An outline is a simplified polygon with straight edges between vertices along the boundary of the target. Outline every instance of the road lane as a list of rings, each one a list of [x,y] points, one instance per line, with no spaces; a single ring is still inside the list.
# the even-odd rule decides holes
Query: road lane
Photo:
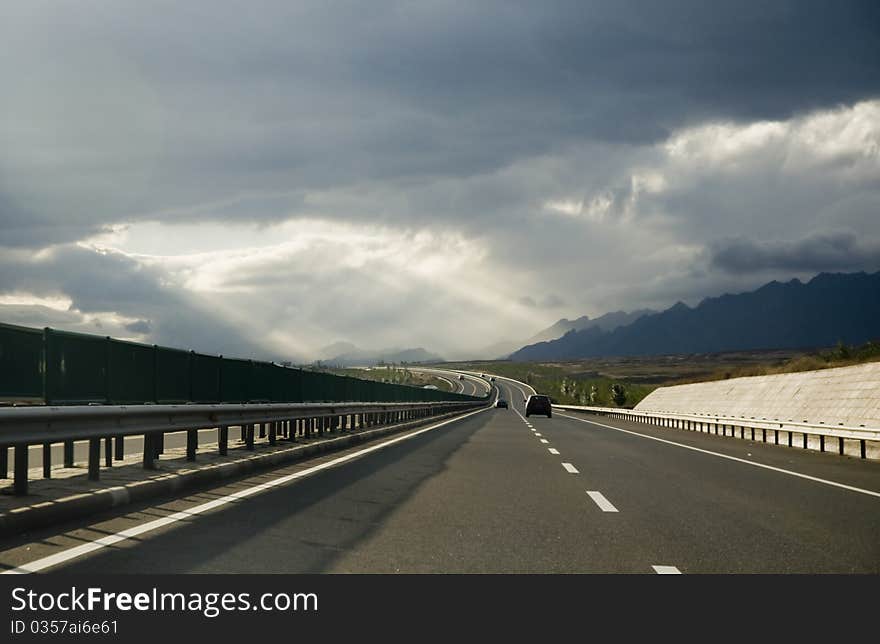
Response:
[[[682,569],[699,572],[880,572],[880,503],[876,498],[843,488],[837,488],[767,469],[756,474],[754,466],[608,429],[613,426],[745,460],[794,471],[861,489],[880,491],[880,468],[877,463],[768,444],[581,415],[575,421],[555,412],[553,420],[533,415],[527,422],[586,477],[615,499],[615,506],[631,506],[637,513],[631,530],[655,537],[658,559],[681,562]],[[530,393],[523,383],[507,382],[515,393]]]
[[[481,572],[649,572],[656,558],[634,552],[625,535],[618,535],[614,524],[594,505],[587,504],[583,487],[561,469],[557,459],[542,449],[516,413],[501,409],[493,409],[449,426],[212,512],[84,557],[58,569],[67,572]],[[102,534],[115,530],[112,521],[84,532]],[[41,535],[42,542],[58,539]],[[151,508],[143,513],[155,517]]]
[[[512,409],[492,409],[304,478],[120,543],[56,569],[67,572],[647,572],[880,572],[880,500],[713,455],[713,450],[880,491],[878,464],[825,454],[618,421],[555,413],[553,418],[522,416],[527,386],[500,378],[495,382]],[[0,564],[8,566],[180,510],[181,500],[141,508],[135,515],[106,516],[94,524],[64,534],[46,531],[0,551]],[[193,504],[247,488],[247,480],[194,495]],[[257,482],[315,465],[311,461],[250,479]],[[701,448],[702,453],[650,439],[649,434]]]
[[[537,417],[533,422],[569,462],[575,463],[591,490],[601,490],[625,516],[629,529],[652,539],[659,560],[673,562],[684,572],[733,572],[764,573],[803,572],[880,573],[880,499],[689,450],[619,432],[556,414],[552,420]],[[875,489],[880,487],[880,471],[875,467],[855,476],[864,484],[870,479]],[[841,478],[853,477],[846,466],[838,472]],[[739,448],[756,450],[767,446],[753,444]],[[863,465],[851,459],[844,466]],[[810,455],[787,455],[791,460]],[[799,466],[810,469],[806,458]]]
[[[423,367],[411,367],[412,371],[422,372],[438,377],[447,378],[458,384],[460,388],[459,393],[470,395],[483,396],[490,388],[489,384],[482,378],[474,374],[470,374],[466,372],[457,372],[452,370]]]

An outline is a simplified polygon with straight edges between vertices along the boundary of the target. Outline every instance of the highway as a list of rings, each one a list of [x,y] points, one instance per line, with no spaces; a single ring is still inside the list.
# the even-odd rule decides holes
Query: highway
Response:
[[[444,369],[411,367],[412,371],[422,372],[447,381],[453,385],[452,390],[455,393],[462,393],[466,395],[484,396],[489,389],[489,385],[485,379],[472,374]]]
[[[414,368],[413,371],[421,371],[442,379],[450,384],[452,392],[481,396],[485,395],[488,389],[488,384],[484,379],[469,374],[461,374],[448,370],[421,368]],[[186,432],[170,432],[165,435],[165,447],[169,449],[182,447],[186,446]],[[143,436],[131,436],[124,439],[125,454],[132,454],[143,453]],[[28,462],[29,468],[36,468],[42,466],[43,450],[42,445],[31,445],[29,449]],[[75,441],[74,446],[74,461],[81,464],[87,462],[88,456],[88,441]],[[51,446],[52,464],[56,467],[63,463],[63,444],[56,443]],[[199,430],[199,443],[211,443],[216,442],[217,430],[212,428]],[[230,440],[237,441],[241,439],[239,427],[231,427],[230,432]],[[102,441],[102,460],[104,452],[104,446]],[[462,375],[462,379],[457,378]]]
[[[126,573],[348,573],[835,573],[880,573],[880,464],[749,441],[557,412],[552,417],[523,417],[523,385],[498,378],[499,394],[511,402],[510,410],[490,408],[453,420],[296,464],[177,499],[164,499],[0,542],[0,563],[6,570]]]

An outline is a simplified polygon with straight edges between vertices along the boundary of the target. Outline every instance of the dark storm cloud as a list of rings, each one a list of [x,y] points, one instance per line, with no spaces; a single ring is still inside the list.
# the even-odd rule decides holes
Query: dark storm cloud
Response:
[[[240,355],[267,356],[267,341],[289,348],[366,337],[377,346],[422,344],[445,353],[467,329],[482,346],[500,337],[528,337],[547,322],[541,315],[577,317],[756,287],[765,278],[788,278],[787,271],[845,270],[876,259],[880,126],[880,76],[877,2],[610,1],[498,2],[165,1],[22,2],[6,1],[0,30],[0,295],[14,294],[0,314],[116,328],[161,343]],[[121,223],[132,226],[99,242],[128,252],[97,252],[91,237]],[[407,252],[420,232],[433,240],[402,264],[386,257]],[[70,313],[39,306],[39,298],[70,298]],[[310,225],[327,229],[309,242],[303,232]],[[418,263],[434,244],[440,251],[427,265]],[[851,231],[823,237],[812,231]]]
[[[0,222],[12,223],[0,244],[37,246],[70,239],[73,230],[94,231],[104,224],[134,219],[272,221],[303,212],[303,192],[338,188],[364,181],[396,182],[415,177],[462,177],[506,167],[517,160],[586,141],[652,143],[674,128],[707,118],[776,118],[877,94],[880,83],[877,4],[873,2],[823,3],[794,0],[770,3],[643,2],[459,3],[338,2],[172,3],[160,10],[142,3],[100,3],[72,6],[24,5],[0,28],[12,100],[0,108],[7,129],[0,128],[0,176],[7,175],[0,193]],[[413,210],[403,216],[411,222],[432,223],[432,213]]]
[[[93,328],[84,328],[83,315],[111,312],[128,317],[147,316],[157,321],[152,323],[142,319],[124,325],[119,329],[146,336],[149,341],[181,348],[248,357],[275,358],[280,357],[257,339],[248,336],[247,332],[218,318],[205,303],[178,288],[163,285],[163,275],[158,271],[145,268],[131,258],[115,253],[100,253],[74,246],[57,247],[49,256],[37,260],[23,261],[20,257],[0,256],[0,292],[24,292],[42,297],[65,295],[71,300],[70,311],[59,311],[42,306],[0,305],[0,320],[33,326],[57,324],[59,328],[101,333],[100,321],[90,323]]]
[[[125,325],[125,329],[134,333],[141,334],[148,334],[152,331],[152,326],[149,321],[145,320],[139,320]]]
[[[726,240],[716,243],[711,249],[711,265],[731,273],[752,273],[774,269],[796,273],[830,271],[856,271],[880,267],[880,245],[875,242],[862,242],[852,233],[837,233],[816,235],[792,242],[758,242],[743,238]]]

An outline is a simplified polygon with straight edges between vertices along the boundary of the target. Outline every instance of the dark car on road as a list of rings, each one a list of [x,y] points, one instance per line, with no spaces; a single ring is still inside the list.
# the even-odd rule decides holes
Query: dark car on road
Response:
[[[508,404],[506,400],[502,399],[498,399],[495,404],[496,409],[497,408],[503,408],[507,409],[508,408]]]
[[[544,395],[530,395],[527,399],[525,405],[525,416],[527,417],[533,414],[538,414],[545,415],[550,419],[552,416],[552,408],[550,398]]]

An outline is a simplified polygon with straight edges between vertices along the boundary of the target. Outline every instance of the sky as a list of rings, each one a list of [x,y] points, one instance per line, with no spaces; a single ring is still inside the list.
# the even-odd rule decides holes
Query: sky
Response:
[[[702,297],[751,290],[770,280],[807,279],[818,272],[880,271],[880,4],[875,2],[737,1],[351,2],[324,0],[59,1],[5,0],[0,18],[0,322],[76,330],[226,355],[300,361],[314,359],[325,345],[345,340],[366,349],[423,347],[449,358],[477,357],[486,345],[527,338],[560,318],[699,302]]]

